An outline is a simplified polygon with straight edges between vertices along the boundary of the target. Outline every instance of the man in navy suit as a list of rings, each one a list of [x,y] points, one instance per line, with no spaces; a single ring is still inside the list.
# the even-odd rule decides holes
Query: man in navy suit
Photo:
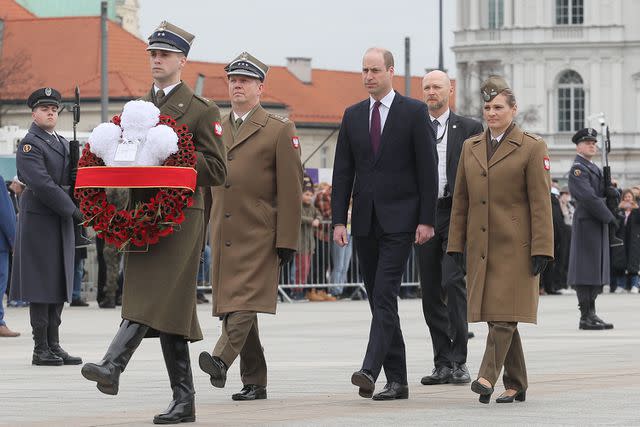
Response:
[[[353,196],[352,223],[351,230],[360,264],[372,314],[368,345],[361,370],[354,373],[350,381],[359,388],[360,396],[377,400],[407,399],[408,393],[405,348],[398,315],[397,301],[402,275],[413,243],[423,244],[434,235],[434,229],[438,184],[434,134],[429,124],[426,106],[423,102],[402,96],[391,88],[394,69],[393,56],[389,51],[378,48],[369,48],[364,55],[362,73],[364,86],[370,94],[369,98],[346,109],[344,113],[337,144],[334,164],[332,202],[334,241],[341,246],[347,245],[346,227],[349,202]],[[374,396],[375,382],[383,367],[387,381],[383,391]]]
[[[439,181],[435,237],[417,249],[421,288],[423,312],[431,336],[435,366],[432,373],[422,378],[421,383],[427,385],[452,383],[461,384],[471,382],[470,375],[466,366],[468,334],[467,313],[467,299],[464,272],[446,252],[452,203],[456,174],[463,144],[466,139],[483,131],[482,123],[454,114],[449,108],[449,100],[454,91],[448,75],[438,69],[426,74],[423,80],[423,96],[429,112],[429,119],[436,135],[436,149],[438,156]]]

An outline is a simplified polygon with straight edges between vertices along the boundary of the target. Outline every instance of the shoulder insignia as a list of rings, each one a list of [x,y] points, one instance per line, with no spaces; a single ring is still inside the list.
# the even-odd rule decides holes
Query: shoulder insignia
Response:
[[[223,133],[223,128],[220,122],[215,122],[213,123],[214,131],[215,135],[220,137]]]
[[[582,171],[578,168],[574,169],[574,173],[573,171],[574,176],[579,177],[582,173]]]
[[[524,131],[523,133],[528,136],[536,140],[541,141],[542,139],[543,138],[538,135],[533,133],[527,132],[529,131]]]
[[[208,99],[196,94],[192,95],[197,99],[206,104],[206,105],[210,105],[211,103],[212,102]]]
[[[297,136],[293,136],[292,139],[292,144],[294,149],[298,149],[300,145],[299,137]]]
[[[30,144],[24,144],[22,148],[22,151],[25,153],[29,153],[31,151],[32,147]]]
[[[543,159],[543,166],[546,171],[549,171],[550,169],[550,158],[547,156],[546,155]]]
[[[284,123],[286,123],[290,121],[288,118],[273,113],[269,113],[269,117],[273,118]]]

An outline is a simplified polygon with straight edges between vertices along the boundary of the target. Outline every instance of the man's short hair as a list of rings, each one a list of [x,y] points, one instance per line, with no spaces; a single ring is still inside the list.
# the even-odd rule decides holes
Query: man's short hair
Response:
[[[394,58],[392,53],[388,50],[383,48],[373,47],[366,50],[365,55],[370,52],[374,52],[374,51],[382,54],[385,67],[388,71],[389,68],[394,66]]]

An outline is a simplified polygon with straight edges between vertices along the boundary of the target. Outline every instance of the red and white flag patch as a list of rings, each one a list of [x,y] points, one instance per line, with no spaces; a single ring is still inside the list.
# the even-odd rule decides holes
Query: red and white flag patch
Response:
[[[292,144],[294,149],[298,149],[300,145],[299,138],[300,137],[295,136],[293,137],[292,138]]]
[[[545,170],[548,171],[550,170],[550,161],[549,157],[545,156],[543,160],[543,165]]]
[[[223,132],[223,128],[220,122],[214,122],[213,125],[214,127],[214,131],[215,135],[219,137],[222,136]]]

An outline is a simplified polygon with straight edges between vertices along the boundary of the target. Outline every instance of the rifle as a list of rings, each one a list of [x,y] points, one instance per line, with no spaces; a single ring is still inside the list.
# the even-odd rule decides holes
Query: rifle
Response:
[[[618,217],[619,206],[620,200],[620,193],[612,186],[611,171],[608,159],[608,155],[611,149],[610,135],[609,128],[604,119],[604,113],[599,114],[599,121],[601,128],[600,136],[602,147],[601,146],[604,184],[604,196],[606,200],[606,205],[617,220]],[[609,242],[611,247],[623,246],[624,242],[615,235],[616,226],[613,222],[608,224],[609,230]]]
[[[80,145],[77,139],[77,125],[80,120],[80,98],[79,87],[76,85],[75,92],[74,103],[72,108],[73,122],[73,140],[69,141],[70,161],[70,196],[74,203],[78,206],[78,202],[75,198],[74,193],[76,182],[77,173],[80,154]],[[75,243],[75,247],[78,248],[86,247],[94,243],[87,237],[85,228],[80,224],[74,225]]]

